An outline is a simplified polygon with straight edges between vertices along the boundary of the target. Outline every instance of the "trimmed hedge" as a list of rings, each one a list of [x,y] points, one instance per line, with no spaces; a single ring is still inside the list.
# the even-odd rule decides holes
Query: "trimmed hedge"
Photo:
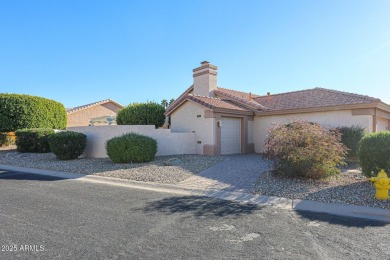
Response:
[[[46,153],[50,152],[50,149],[48,141],[48,136],[54,134],[54,130],[47,128],[38,128],[36,129],[23,129],[15,131],[16,137],[16,141],[17,151],[22,153],[26,152],[37,153]]]
[[[27,95],[15,94],[0,94],[0,132],[6,132],[15,131],[19,129],[45,128],[58,129],[65,129],[67,122],[67,117],[65,108],[61,103],[45,98]]]
[[[145,103],[134,103],[129,105],[125,108],[119,111],[117,115],[116,120],[118,125],[153,125],[157,128],[163,125],[165,121],[165,108],[161,105],[157,103],[153,102],[149,102]]]
[[[265,147],[267,157],[274,160],[274,173],[285,175],[290,177],[294,177],[318,179],[326,177],[330,175],[339,173],[340,171],[337,166],[342,165],[346,151],[346,147],[340,143],[340,134],[336,131],[331,131],[322,127],[318,124],[304,121],[295,121],[287,124],[280,123],[275,126],[269,131]]]
[[[86,135],[81,133],[70,131],[63,131],[65,132],[60,132],[50,136],[48,139],[51,151],[54,153],[59,160],[69,160],[76,159],[83,153],[86,146],[87,140]]]
[[[110,159],[115,163],[137,163],[153,161],[155,157],[157,150],[157,142],[155,139],[145,136],[133,133],[118,136],[107,141],[106,146],[107,153]]]
[[[379,132],[367,134],[363,137],[360,142],[360,147],[359,156],[360,164],[362,167],[362,171],[365,176],[370,177],[377,176],[380,170],[385,169],[386,173],[390,174],[390,132]]]
[[[350,158],[358,157],[359,147],[359,143],[362,138],[365,134],[366,132],[365,128],[364,128],[360,126],[352,126],[350,127],[339,127],[338,129],[341,134],[342,134],[341,139],[341,143],[342,143],[349,149],[347,152],[347,157]]]

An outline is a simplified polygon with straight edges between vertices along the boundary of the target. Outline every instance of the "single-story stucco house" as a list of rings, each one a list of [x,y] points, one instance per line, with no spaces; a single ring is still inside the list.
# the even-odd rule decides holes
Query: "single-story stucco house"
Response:
[[[111,118],[116,117],[118,111],[124,108],[122,105],[115,101],[110,99],[106,99],[101,101],[72,108],[66,109],[67,115],[67,127],[84,126],[88,126],[92,124],[98,125],[101,124],[108,124],[108,120],[106,123],[106,120]]]
[[[214,155],[227,154],[261,152],[269,129],[277,122],[286,122],[297,119],[320,123],[322,125],[330,127],[359,125],[371,132],[390,130],[390,106],[379,99],[366,96],[322,88],[316,88],[285,93],[260,95],[218,87],[217,82],[217,67],[207,62],[202,62],[200,67],[193,69],[194,83],[167,108],[166,113],[171,119],[171,132],[194,132],[196,136],[196,150],[198,154]]]

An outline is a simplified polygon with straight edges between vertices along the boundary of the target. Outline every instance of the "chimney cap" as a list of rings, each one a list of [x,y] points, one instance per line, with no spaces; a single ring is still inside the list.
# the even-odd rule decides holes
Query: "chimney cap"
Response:
[[[201,65],[205,65],[211,63],[207,61],[203,61],[202,63],[201,61]]]

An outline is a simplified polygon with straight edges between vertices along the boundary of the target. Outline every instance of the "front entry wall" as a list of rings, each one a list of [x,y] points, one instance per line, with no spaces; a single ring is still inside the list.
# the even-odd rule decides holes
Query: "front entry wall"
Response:
[[[215,120],[214,128],[215,144],[213,145],[203,145],[203,154],[208,155],[219,155],[223,154],[244,153],[254,153],[254,144],[252,143],[253,137],[248,135],[253,133],[252,125],[253,126],[253,115],[241,115],[224,113],[216,112],[209,110],[205,110],[205,118],[214,118]],[[220,124],[217,122],[221,122]]]
[[[206,108],[202,106],[191,101],[187,101],[178,109],[174,111],[171,115],[171,128],[172,132],[183,133],[189,132],[191,133],[195,133],[196,139],[194,145],[196,148],[196,154],[204,154],[204,145],[213,147],[215,144],[215,119],[211,117],[206,117],[205,114]]]

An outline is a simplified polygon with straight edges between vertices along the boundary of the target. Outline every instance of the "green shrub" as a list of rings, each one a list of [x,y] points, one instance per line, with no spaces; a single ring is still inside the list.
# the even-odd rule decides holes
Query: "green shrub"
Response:
[[[7,137],[6,133],[0,133],[0,147],[4,145],[5,143],[6,145]]]
[[[146,136],[140,135],[134,133],[130,133],[117,137],[111,139],[107,141],[106,146],[107,153],[110,159],[115,163],[136,163],[153,161],[155,157],[157,150],[157,142],[152,138]]]
[[[0,132],[6,132],[15,131],[19,129],[45,128],[58,129],[65,129],[67,121],[66,111],[64,107],[61,103],[40,97],[16,94],[0,94]]]
[[[23,129],[15,131],[16,137],[16,141],[17,151],[22,153],[26,152],[37,153],[46,153],[50,152],[50,148],[48,142],[48,136],[54,134],[54,130],[47,128],[38,128],[36,129]]]
[[[153,102],[149,102],[147,103],[134,103],[129,105],[125,108],[119,111],[116,119],[118,125],[155,125],[156,128],[162,126],[165,121],[165,108],[161,105],[157,103]]]
[[[8,135],[6,135],[5,145],[8,146],[15,145],[15,139]]]
[[[318,124],[301,121],[296,121],[286,124],[278,124],[269,131],[265,146],[266,150],[265,155],[269,158],[274,160],[274,172],[282,174],[291,177],[297,177],[318,179],[341,172],[336,166],[343,164],[343,160],[346,153],[346,147],[340,143],[340,135],[338,131],[331,131],[322,127]]]
[[[341,139],[341,143],[342,143],[348,148],[347,157],[350,158],[354,158],[358,156],[359,147],[359,143],[361,139],[364,135],[366,131],[364,127],[358,126],[353,126],[349,127],[339,127],[338,129],[341,134],[342,134]]]
[[[384,169],[389,175],[390,171],[390,132],[378,132],[376,133],[371,133],[366,135],[361,139],[360,143],[359,158],[362,169],[363,174],[369,177],[376,176],[381,169]]]
[[[85,134],[71,131],[65,131],[63,132],[59,132],[53,135],[49,136],[48,139],[51,151],[54,153],[59,160],[68,160],[77,159],[84,151],[87,142],[87,138]]]

